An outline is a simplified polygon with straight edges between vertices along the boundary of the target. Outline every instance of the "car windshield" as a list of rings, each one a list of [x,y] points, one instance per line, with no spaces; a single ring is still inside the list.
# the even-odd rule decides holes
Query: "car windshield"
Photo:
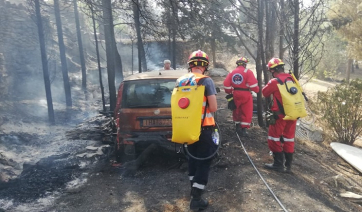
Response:
[[[152,79],[150,80],[145,80],[131,81],[125,82],[123,92],[122,108],[141,108],[162,107],[170,107],[171,97],[173,89],[175,86],[176,79]]]

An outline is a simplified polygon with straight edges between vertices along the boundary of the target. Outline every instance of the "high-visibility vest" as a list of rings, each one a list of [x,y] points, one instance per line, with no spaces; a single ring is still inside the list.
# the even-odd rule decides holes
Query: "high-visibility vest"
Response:
[[[208,77],[201,74],[194,73],[190,73],[181,77],[177,80],[177,84],[173,91],[171,98],[172,126],[172,141],[178,143],[185,144],[191,144],[199,140],[199,137],[201,133],[201,127],[210,126],[214,126],[215,122],[212,114],[209,110],[207,106],[207,98],[205,95],[205,86],[201,84],[204,78]]]

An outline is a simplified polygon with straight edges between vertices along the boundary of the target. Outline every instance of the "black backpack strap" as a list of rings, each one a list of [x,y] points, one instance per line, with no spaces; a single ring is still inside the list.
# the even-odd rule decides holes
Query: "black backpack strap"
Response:
[[[280,112],[284,115],[285,115],[285,113],[282,103],[276,98],[275,98]],[[283,85],[284,83],[281,79],[277,78],[275,78],[279,84]]]
[[[279,110],[284,116],[285,114],[285,112],[283,106],[280,101],[276,98],[274,99],[276,99]]]
[[[284,83],[281,79],[277,78],[275,78],[279,84],[283,85]]]

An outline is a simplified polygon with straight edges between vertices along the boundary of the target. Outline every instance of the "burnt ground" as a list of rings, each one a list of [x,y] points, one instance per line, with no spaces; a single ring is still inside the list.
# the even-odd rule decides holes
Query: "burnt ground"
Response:
[[[189,211],[189,196],[190,190],[187,175],[187,162],[181,155],[155,150],[139,169],[131,172],[126,164],[115,164],[112,156],[97,157],[87,169],[82,168],[74,150],[70,155],[57,157],[45,163],[39,162],[22,173],[23,178],[14,179],[12,184],[1,184],[0,191],[0,196],[11,192],[11,188],[18,189],[18,194],[23,194],[20,188],[33,192],[20,199],[13,195],[14,202],[31,201],[49,192],[60,191],[60,193],[50,206],[46,206],[42,211],[114,211],[137,212],[178,212]],[[272,161],[266,141],[267,135],[267,130],[254,125],[249,131],[249,136],[240,140],[260,173],[283,205],[289,211],[362,211],[361,201],[340,197],[341,193],[350,192],[362,195],[362,175],[336,155],[331,149],[328,142],[297,141],[293,170],[292,174],[279,173],[263,169],[263,164]],[[204,211],[208,212],[266,211],[283,211],[277,202],[262,181],[248,159],[235,133],[230,111],[223,109],[216,112],[222,140],[218,158],[214,160],[210,174],[209,182],[204,197],[209,200],[210,206]],[[81,186],[69,188],[65,187],[66,181],[79,177],[86,172],[86,178]],[[219,108],[225,108],[225,96],[222,91],[218,96]],[[222,78],[213,78],[217,85],[221,88]],[[20,184],[23,182],[35,180],[39,183]],[[41,169],[42,165],[47,164],[48,169]],[[43,190],[34,191],[36,185]],[[44,170],[40,174],[33,170]],[[86,144],[77,144],[75,148],[81,146]],[[71,158],[65,162],[63,158]],[[99,139],[98,146],[102,144]],[[30,175],[35,177],[25,178]],[[83,143],[77,140],[73,142]],[[61,177],[59,181],[55,179]]]
[[[55,211],[126,211],[133,212],[154,211],[175,212],[189,211],[189,184],[187,176],[187,162],[174,155],[172,156],[155,151],[146,162],[134,173],[130,175],[124,166],[115,166],[110,163],[103,167],[99,172],[91,174],[86,185],[61,197],[51,209]],[[319,143],[308,141],[296,141],[296,147],[295,160],[292,174],[277,173],[263,169],[263,164],[272,161],[266,141],[267,133],[265,129],[256,126],[249,129],[249,138],[242,138],[242,142],[255,165],[275,194],[288,211],[362,211],[361,202],[356,202],[340,197],[340,194],[349,191],[359,194],[362,192],[362,175],[337,156],[331,149],[327,141]],[[204,195],[210,202],[210,207],[204,211],[283,211],[266,187],[249,161],[240,144],[235,133],[230,111],[221,109],[217,112],[217,116],[222,138],[222,144],[219,150],[219,156],[214,162],[210,174],[210,179]],[[218,95],[219,108],[226,108],[223,92]],[[214,78],[217,85],[221,88],[222,78]]]

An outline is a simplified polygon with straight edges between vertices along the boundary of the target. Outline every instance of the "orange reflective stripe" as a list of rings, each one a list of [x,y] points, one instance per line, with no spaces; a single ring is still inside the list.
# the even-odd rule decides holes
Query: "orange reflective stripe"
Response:
[[[202,116],[204,119],[203,123],[202,121],[203,119],[201,118],[202,127],[203,126],[215,126],[215,122],[211,112],[210,112],[208,108],[206,108],[206,115],[205,112],[205,107],[207,102],[207,98],[208,97],[204,96],[203,101]],[[205,78],[206,76],[201,74],[195,73],[194,72],[196,82],[198,83],[200,79]],[[205,117],[203,117],[204,115],[205,113]]]

